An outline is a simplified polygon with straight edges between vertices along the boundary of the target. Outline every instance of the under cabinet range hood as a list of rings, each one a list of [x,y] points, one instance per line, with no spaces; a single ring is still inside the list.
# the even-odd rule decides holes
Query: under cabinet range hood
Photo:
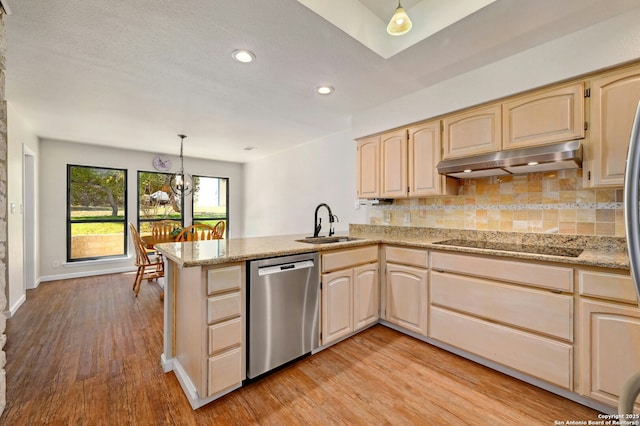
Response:
[[[437,166],[438,173],[452,177],[462,179],[549,171],[582,168],[582,147],[580,139],[566,142],[520,149],[496,152],[474,156],[440,161]]]

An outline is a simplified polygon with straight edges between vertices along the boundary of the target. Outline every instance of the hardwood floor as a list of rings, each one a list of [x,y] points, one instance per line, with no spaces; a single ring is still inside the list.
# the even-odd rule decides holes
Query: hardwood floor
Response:
[[[597,420],[597,412],[471,362],[382,326],[376,326],[332,347],[244,387],[196,411],[192,410],[173,373],[164,374],[159,364],[162,347],[162,303],[159,299],[160,290],[156,284],[144,282],[137,300],[131,290],[134,274],[117,274],[44,283],[27,293],[27,302],[7,324],[7,406],[0,420],[1,425],[154,425],[255,424],[278,425],[298,424],[435,425],[553,425],[555,420]]]

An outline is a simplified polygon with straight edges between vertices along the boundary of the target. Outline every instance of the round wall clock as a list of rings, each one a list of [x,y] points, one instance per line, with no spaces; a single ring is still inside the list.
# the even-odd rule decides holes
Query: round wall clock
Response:
[[[156,155],[153,159],[153,166],[156,170],[163,171],[167,171],[171,169],[171,167],[172,163],[170,158],[164,155]]]

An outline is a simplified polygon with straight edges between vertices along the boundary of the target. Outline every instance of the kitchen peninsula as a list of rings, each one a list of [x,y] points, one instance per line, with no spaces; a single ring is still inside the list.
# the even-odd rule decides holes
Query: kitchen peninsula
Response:
[[[319,351],[377,322],[601,411],[615,412],[619,382],[629,369],[640,369],[636,354],[622,361],[601,357],[597,345],[612,344],[603,336],[640,337],[640,313],[629,274],[628,258],[621,238],[472,231],[364,225],[351,225],[349,235],[353,240],[320,244],[301,242],[306,236],[298,235],[162,244],[157,247],[167,259],[164,311],[164,343],[162,361],[165,372],[174,371],[194,410],[240,387],[246,378],[246,261],[257,259],[311,252],[319,252],[322,283],[321,335]],[[529,246],[553,246],[583,250],[575,257],[435,244],[451,239],[510,243]]]

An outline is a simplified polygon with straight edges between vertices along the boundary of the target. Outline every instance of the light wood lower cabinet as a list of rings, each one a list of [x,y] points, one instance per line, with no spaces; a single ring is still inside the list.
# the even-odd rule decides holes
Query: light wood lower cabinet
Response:
[[[175,356],[181,367],[197,391],[197,398],[202,401],[240,386],[245,377],[245,265],[241,263],[215,267],[204,270],[200,267],[180,268],[177,275],[178,279],[175,284]]]
[[[353,310],[353,269],[348,269],[322,275],[322,345],[327,344],[348,335],[354,331]]]
[[[321,259],[322,277],[322,325],[321,344],[326,345],[336,341],[354,332],[378,321],[379,317],[380,295],[380,289],[378,269],[378,245],[332,252],[323,254]]]
[[[582,344],[581,348],[581,394],[612,406],[617,406],[621,389],[628,378],[640,370],[640,309],[638,308],[632,281],[627,272],[615,274],[607,271],[579,270],[580,294],[580,320],[579,324]],[[636,400],[634,412],[640,413],[640,401]]]
[[[555,294],[551,292],[482,279],[449,273],[443,273],[432,271],[430,282],[430,297],[431,305],[441,306],[491,321],[500,323],[571,342],[573,341],[573,296],[567,295]]]
[[[240,385],[245,376],[244,359],[244,313],[245,309],[244,294],[244,264],[231,266],[215,268],[208,271],[208,288],[210,292],[207,305],[208,335],[208,363],[207,381],[208,387],[207,396],[211,396],[231,387]]]
[[[427,306],[428,252],[424,250],[390,246],[385,246],[385,319],[389,322],[419,334],[426,335],[427,325]]]
[[[573,381],[572,369],[573,363],[573,348],[571,344],[564,343],[506,326],[494,323],[439,307],[430,306],[430,337],[490,360],[525,373],[561,387],[571,390]]]
[[[380,298],[379,267],[377,262],[374,264],[368,264],[353,268],[354,284],[354,324],[355,330],[361,329],[377,322],[380,316]]]
[[[573,390],[573,328],[573,269],[551,265],[498,259],[481,256],[452,253],[431,252],[429,324],[428,336],[468,352],[569,390]]]

